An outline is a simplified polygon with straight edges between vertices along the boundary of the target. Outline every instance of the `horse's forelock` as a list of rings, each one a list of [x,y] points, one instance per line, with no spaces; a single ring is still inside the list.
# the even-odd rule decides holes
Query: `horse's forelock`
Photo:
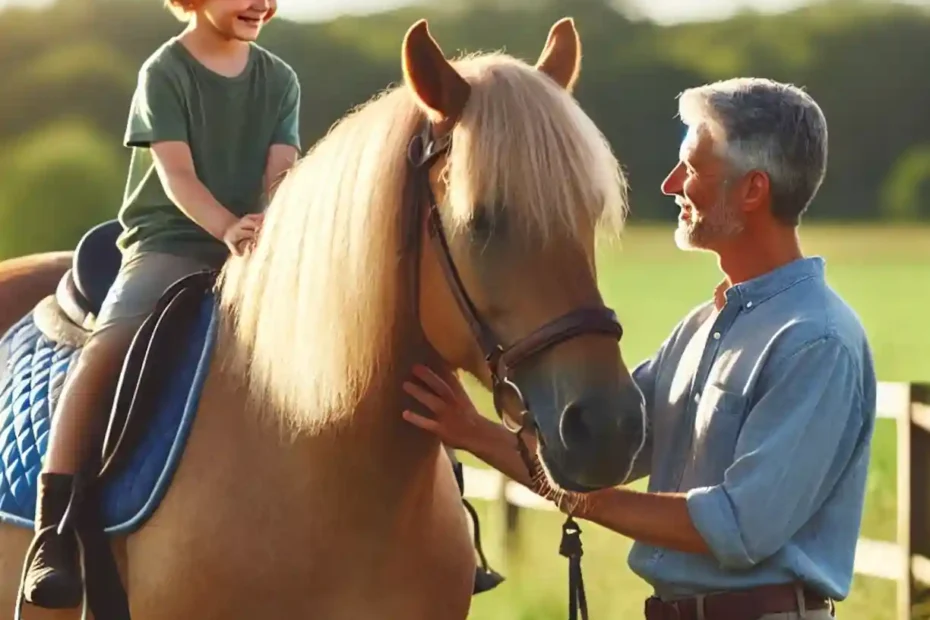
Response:
[[[399,325],[405,270],[400,268],[401,218],[407,174],[407,145],[425,117],[403,87],[385,92],[343,118],[286,176],[269,208],[258,245],[250,258],[231,258],[220,279],[222,309],[233,344],[232,368],[241,374],[255,403],[275,412],[296,430],[314,429],[350,413],[379,373],[390,372]],[[475,206],[504,204],[515,212],[526,233],[543,242],[552,234],[580,234],[598,219],[621,225],[626,215],[626,180],[604,137],[571,97],[536,69],[502,54],[465,57],[455,64],[474,89],[454,135],[447,178],[451,225],[468,221]]]

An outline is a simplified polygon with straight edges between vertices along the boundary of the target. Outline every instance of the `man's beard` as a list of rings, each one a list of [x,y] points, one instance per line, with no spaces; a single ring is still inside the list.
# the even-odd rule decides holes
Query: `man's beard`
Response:
[[[699,215],[693,207],[690,211],[690,218],[686,220],[679,220],[677,228],[674,235],[676,244],[681,250],[693,250],[710,249],[719,241],[731,238],[743,232],[744,224],[741,213],[728,204],[723,196],[710,211]]]

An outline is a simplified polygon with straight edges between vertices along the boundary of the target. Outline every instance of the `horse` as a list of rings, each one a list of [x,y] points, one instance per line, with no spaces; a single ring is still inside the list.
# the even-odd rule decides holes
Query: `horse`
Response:
[[[403,420],[400,412],[415,405],[401,388],[416,363],[469,374],[495,393],[501,417],[536,433],[539,448],[533,457],[551,488],[580,494],[624,482],[644,441],[643,401],[619,352],[620,325],[599,294],[595,258],[597,239],[621,233],[628,211],[626,177],[608,142],[571,94],[580,72],[581,41],[572,19],[555,23],[535,65],[496,51],[447,59],[423,19],[410,26],[401,43],[402,80],[346,114],[285,175],[268,207],[259,239],[249,253],[228,258],[213,283],[215,334],[183,452],[158,504],[134,529],[108,538],[134,620],[284,618],[465,620],[470,610],[477,559],[449,454],[437,440]],[[37,255],[28,263],[0,263],[1,334],[39,300],[52,295],[54,279],[68,267],[58,255]],[[12,611],[31,530],[8,523],[0,526],[0,609]],[[73,617],[74,610],[46,610],[25,605],[24,618],[37,620]]]

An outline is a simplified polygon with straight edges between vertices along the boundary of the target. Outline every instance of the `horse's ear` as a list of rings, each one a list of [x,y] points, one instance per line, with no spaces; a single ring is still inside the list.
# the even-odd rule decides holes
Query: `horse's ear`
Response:
[[[546,44],[540,57],[536,64],[536,68],[549,76],[558,84],[571,93],[580,73],[581,55],[581,42],[572,18],[564,18],[555,24],[550,30]]]
[[[405,82],[416,96],[434,123],[442,122],[453,123],[458,120],[470,96],[471,86],[452,66],[445,57],[442,51],[429,32],[426,20],[420,20],[409,29],[404,38],[402,52],[402,63]]]

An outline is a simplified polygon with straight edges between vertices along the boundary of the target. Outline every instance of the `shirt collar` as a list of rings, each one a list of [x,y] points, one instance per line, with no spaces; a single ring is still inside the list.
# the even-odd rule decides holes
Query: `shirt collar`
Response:
[[[814,256],[797,259],[757,277],[728,288],[728,284],[725,279],[717,286],[714,292],[714,300],[718,311],[726,304],[738,304],[745,310],[750,310],[783,291],[804,280],[812,278],[823,279],[825,271],[825,260],[819,256]]]

